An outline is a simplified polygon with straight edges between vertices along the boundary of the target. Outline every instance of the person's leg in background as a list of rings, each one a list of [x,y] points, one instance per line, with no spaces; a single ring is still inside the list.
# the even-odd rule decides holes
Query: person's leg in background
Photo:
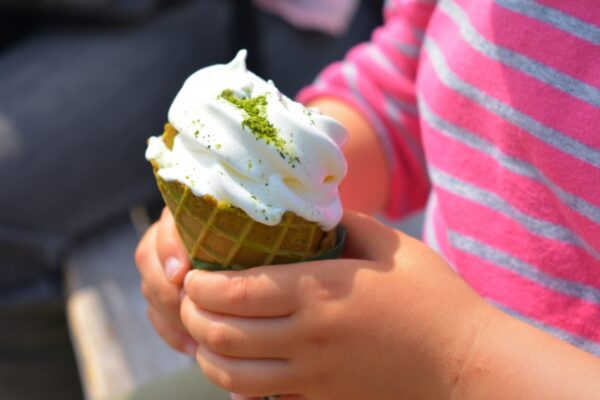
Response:
[[[383,0],[362,0],[359,5],[346,31],[338,36],[332,36],[321,32],[297,29],[291,26],[282,19],[263,12],[257,12],[256,21],[258,32],[255,33],[256,45],[260,60],[260,74],[265,78],[272,79],[280,90],[291,98],[303,87],[312,82],[320,71],[330,63],[342,59],[347,51],[356,44],[367,40],[375,27],[382,23]]]
[[[35,18],[36,26],[23,34],[15,28],[16,40],[0,44],[0,206],[0,368],[0,397],[9,399],[37,399],[51,394],[51,398],[80,399],[82,395],[66,324],[60,282],[62,255],[75,238],[127,213],[128,208],[136,203],[160,201],[149,166],[144,159],[146,137],[159,133],[166,119],[169,104],[186,77],[200,66],[225,61],[231,56],[227,27],[231,15],[229,1],[202,0],[173,6],[144,21],[133,24],[108,26],[97,23],[68,22],[63,23]]]
[[[49,26],[0,55],[0,178],[3,188],[0,192],[0,256],[3,265],[0,271],[0,298],[23,289],[60,262],[60,256],[73,237],[96,227],[99,223],[126,211],[132,205],[157,197],[151,172],[143,156],[147,137],[159,133],[166,119],[169,104],[186,77],[200,66],[224,61],[231,56],[227,26],[231,15],[229,1],[203,0],[174,6],[146,21],[129,26],[112,26],[72,24],[65,26]]]

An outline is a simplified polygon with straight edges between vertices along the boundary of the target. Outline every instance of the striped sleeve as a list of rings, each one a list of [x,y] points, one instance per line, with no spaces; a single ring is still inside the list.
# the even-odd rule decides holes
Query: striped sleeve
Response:
[[[384,12],[385,22],[383,26],[375,30],[370,41],[359,45],[351,50],[343,61],[333,64],[323,71],[314,84],[300,92],[299,99],[304,103],[321,96],[335,97],[353,106],[365,116],[375,130],[383,145],[391,172],[390,197],[387,202],[386,213],[390,218],[396,218],[423,207],[429,191],[429,185],[422,148],[415,92],[415,82],[420,52],[426,26],[435,5],[435,1],[419,0],[388,1]]]

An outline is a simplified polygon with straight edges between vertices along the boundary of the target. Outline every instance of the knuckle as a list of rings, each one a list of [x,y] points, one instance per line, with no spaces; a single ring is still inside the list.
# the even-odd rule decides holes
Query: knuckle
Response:
[[[216,352],[221,352],[230,347],[231,341],[231,337],[228,335],[226,327],[221,324],[212,324],[207,327],[205,335],[206,344],[208,348]]]
[[[342,286],[339,280],[333,276],[322,276],[318,278],[308,277],[303,281],[303,292],[309,295],[310,298],[319,303],[324,303],[334,301],[340,298],[340,294],[342,290]]]
[[[338,298],[337,292],[334,287],[328,286],[322,286],[318,288],[317,288],[314,293],[314,298],[319,302],[324,303],[334,301]]]
[[[206,377],[214,384],[232,393],[240,393],[257,392],[261,385],[254,380],[248,378],[247,374],[243,374],[239,369],[233,368],[228,368],[224,366],[207,362],[200,355],[196,355],[196,361],[201,367]]]
[[[328,310],[323,310],[318,312],[318,315],[313,315],[310,319],[310,323],[302,327],[298,336],[300,337],[301,345],[308,349],[315,349],[319,351],[324,348],[327,348],[338,343],[349,333],[347,329],[343,327],[337,327],[342,324],[330,315],[333,314]]]
[[[231,392],[239,392],[239,383],[235,374],[230,371],[227,371],[215,368],[210,368],[209,370],[205,370],[204,372],[209,380],[210,380],[215,384],[220,387]]]
[[[174,311],[179,308],[179,298],[169,291],[167,290],[162,290],[158,296],[158,300],[161,305],[165,310]]]
[[[220,379],[223,386],[227,388],[231,392],[238,393],[244,391],[243,381],[241,376],[239,373],[232,371],[223,371],[220,375]]]
[[[248,298],[249,290],[249,281],[242,276],[236,276],[231,278],[228,289],[227,298],[229,304],[234,305],[242,304],[246,302]]]
[[[342,285],[339,279],[335,277],[329,277],[328,279],[324,279],[321,284],[317,293],[317,299],[324,301],[333,301],[339,299],[342,291]]]

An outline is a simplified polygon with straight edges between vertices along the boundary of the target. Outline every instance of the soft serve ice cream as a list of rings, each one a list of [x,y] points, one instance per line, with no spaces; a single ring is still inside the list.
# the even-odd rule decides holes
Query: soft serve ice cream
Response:
[[[270,226],[278,224],[285,212],[289,211],[309,221],[318,222],[324,231],[333,229],[341,220],[342,208],[337,189],[346,171],[346,163],[340,148],[347,136],[345,129],[332,119],[289,99],[278,91],[271,81],[267,82],[247,70],[245,63],[246,51],[242,49],[230,64],[212,66],[199,70],[188,78],[173,102],[168,115],[169,122],[178,132],[170,149],[159,136],[150,138],[145,157],[158,165],[157,175],[165,181],[177,181],[187,186],[195,196],[209,195],[221,202],[226,202],[243,210],[254,220]]]

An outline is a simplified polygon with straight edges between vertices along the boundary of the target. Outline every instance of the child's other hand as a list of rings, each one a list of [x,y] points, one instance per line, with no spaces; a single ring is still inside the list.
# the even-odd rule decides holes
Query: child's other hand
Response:
[[[196,344],[184,328],[179,317],[182,293],[183,280],[190,267],[189,261],[180,239],[172,216],[169,210],[165,207],[159,220],[149,228],[140,241],[136,250],[135,258],[141,277],[141,290],[148,303],[148,317],[159,335],[174,349],[191,354],[195,354]]]
[[[472,337],[480,301],[437,255],[421,243],[366,216],[347,213],[342,223],[349,229],[345,259],[256,268],[239,272],[213,272],[192,271],[186,279],[185,287],[187,294],[182,303],[181,315],[184,325],[198,343],[197,361],[209,379],[221,387],[244,396],[261,396],[277,394],[293,394],[282,399],[305,398],[313,400],[358,399],[443,398],[449,394],[454,372],[460,368],[465,344],[456,338]]]

